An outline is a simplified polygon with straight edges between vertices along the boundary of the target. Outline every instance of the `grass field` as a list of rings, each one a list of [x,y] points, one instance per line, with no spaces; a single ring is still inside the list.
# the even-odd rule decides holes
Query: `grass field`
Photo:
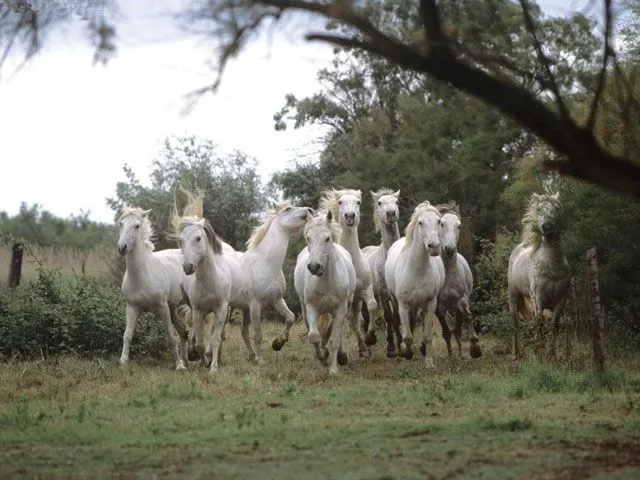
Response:
[[[155,363],[132,354],[132,364],[122,370],[115,359],[81,359],[70,356],[25,362],[14,361],[0,365],[0,478],[103,477],[254,479],[321,478],[325,479],[498,478],[546,479],[565,478],[640,478],[640,359],[611,358],[609,373],[600,382],[587,372],[591,363],[585,346],[577,349],[568,366],[548,366],[494,354],[492,340],[483,336],[484,356],[479,359],[446,360],[442,339],[436,339],[436,373],[425,372],[421,361],[391,361],[384,357],[385,344],[378,343],[373,361],[354,360],[334,379],[311,358],[311,347],[299,337],[303,326],[296,324],[290,343],[280,352],[271,351],[269,344],[281,327],[277,324],[264,324],[265,366],[254,366],[247,360],[237,325],[228,326],[221,371],[213,377],[193,363],[187,372],[173,372],[171,358]]]

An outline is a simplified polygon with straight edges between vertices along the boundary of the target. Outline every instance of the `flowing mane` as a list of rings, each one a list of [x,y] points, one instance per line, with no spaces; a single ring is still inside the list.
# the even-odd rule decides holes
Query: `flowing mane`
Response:
[[[372,202],[374,213],[378,208],[378,198],[382,196],[389,195],[394,195],[395,192],[393,190],[386,188],[380,188],[375,192],[375,196],[372,197]],[[381,232],[382,224],[378,214],[373,215],[373,220],[375,232]]]
[[[255,227],[251,236],[246,243],[247,251],[252,251],[256,249],[265,236],[276,216],[283,210],[291,205],[291,199],[287,199],[276,204],[267,210],[266,214],[261,224]]]
[[[454,214],[460,218],[460,212],[459,205],[454,201],[452,200],[448,202],[448,203],[436,205],[436,208],[440,211],[441,215],[444,215],[449,213]]]
[[[410,245],[413,241],[415,226],[418,220],[417,220],[419,216],[428,211],[431,211],[435,213],[440,217],[441,217],[440,211],[428,201],[425,201],[416,206],[410,220],[410,221],[405,230],[406,243],[405,246]]]
[[[541,209],[546,205],[552,205],[557,211],[560,207],[560,201],[558,196],[550,193],[541,194],[533,193],[529,201],[527,209],[522,219],[523,228],[522,243],[526,246],[533,246],[535,251],[540,247],[542,240],[542,236],[538,226],[538,216]],[[558,220],[555,216],[554,219]]]
[[[328,190],[324,192],[322,197],[320,200],[320,210],[331,211],[334,219],[339,219],[339,200],[341,196],[348,194],[354,195],[359,199],[361,199],[361,190],[347,189],[338,190],[332,189],[334,190]]]
[[[122,221],[125,217],[133,216],[141,220],[141,227],[144,243],[146,250],[150,252],[154,250],[155,246],[151,240],[154,234],[153,228],[149,219],[147,215],[143,215],[144,211],[138,207],[125,206],[123,212],[117,221]]]
[[[315,227],[319,226],[326,225],[327,210],[319,210],[316,215],[315,215],[310,219],[308,221],[304,228],[304,235],[306,236],[309,230]],[[338,243],[339,239],[342,229],[338,222],[333,219],[329,222],[329,226],[331,233],[332,240],[334,243]]]
[[[203,190],[198,188],[193,192],[182,187],[179,188],[187,196],[187,203],[183,210],[182,217],[191,217],[204,218],[204,200],[205,194]],[[178,210],[176,198],[174,194],[174,201],[172,211],[171,224],[173,231],[172,236],[177,239],[182,231],[181,220]]]

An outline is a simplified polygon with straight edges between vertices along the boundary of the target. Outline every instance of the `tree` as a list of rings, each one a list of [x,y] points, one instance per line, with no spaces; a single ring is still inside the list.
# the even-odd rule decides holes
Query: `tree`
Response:
[[[548,29],[540,28],[539,8],[530,0],[520,0],[521,25],[527,32],[529,45],[536,53],[534,65],[513,64],[509,54],[515,46],[506,28],[489,36],[480,28],[460,30],[458,20],[465,12],[498,24],[505,24],[502,14],[512,3],[506,0],[455,2],[421,0],[418,6],[409,6],[415,26],[420,26],[420,31],[411,38],[401,38],[393,31],[384,31],[372,21],[373,14],[388,5],[384,0],[359,2],[347,1],[281,0],[231,0],[221,1],[203,0],[192,13],[192,18],[201,19],[212,25],[210,35],[223,39],[219,64],[221,72],[228,59],[239,52],[253,32],[270,19],[281,19],[286,13],[298,11],[314,14],[342,26],[341,33],[325,32],[307,34],[306,39],[327,42],[342,48],[358,49],[380,57],[407,70],[423,73],[473,95],[508,115],[549,144],[559,154],[544,161],[547,168],[582,179],[619,192],[640,196],[640,165],[630,157],[612,153],[599,143],[594,132],[595,116],[600,108],[604,108],[601,99],[604,86],[614,72],[620,72],[620,64],[612,43],[613,23],[612,0],[604,0],[605,24],[599,71],[595,81],[589,85],[590,109],[586,118],[576,118],[567,105],[566,91],[561,81],[563,58],[557,57],[557,50],[545,40]],[[632,90],[628,88],[621,93],[620,103],[637,106],[639,101]],[[538,96],[531,93],[528,83],[534,82],[539,92]],[[216,89],[217,81],[210,88]]]
[[[265,199],[255,160],[239,152],[228,155],[221,155],[216,152],[216,146],[210,141],[190,137],[166,138],[158,157],[153,161],[150,187],[143,186],[127,164],[123,168],[127,181],[117,183],[115,197],[108,199],[107,203],[119,217],[125,204],[151,209],[155,229],[157,248],[177,248],[171,225],[172,208],[176,200],[179,208],[184,202],[180,187],[190,189],[198,187],[205,191],[204,213],[221,237],[237,249],[243,249],[255,223],[256,217],[264,207]]]

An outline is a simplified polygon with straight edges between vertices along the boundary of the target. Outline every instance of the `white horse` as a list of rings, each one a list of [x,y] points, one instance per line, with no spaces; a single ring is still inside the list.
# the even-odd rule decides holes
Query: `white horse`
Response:
[[[382,306],[387,327],[387,357],[392,358],[397,357],[396,343],[394,339],[394,332],[397,338],[397,345],[401,344],[401,338],[398,319],[392,307],[384,273],[384,268],[389,248],[400,236],[398,223],[399,219],[399,212],[398,201],[400,190],[393,192],[392,190],[383,188],[376,192],[370,191],[373,201],[373,219],[375,230],[381,232],[381,245],[363,247],[362,251],[370,268],[374,293],[378,305]],[[374,322],[374,318],[370,318],[368,310],[363,304],[362,312],[365,326],[369,331],[370,322]]]
[[[126,302],[126,326],[123,338],[123,346],[120,363],[124,365],[128,363],[131,343],[139,316],[146,312],[156,313],[165,323],[168,338],[173,350],[177,370],[185,369],[185,360],[188,336],[187,329],[177,313],[177,307],[184,299],[181,286],[182,272],[182,252],[178,249],[170,249],[154,252],[154,244],[150,241],[153,231],[148,215],[152,210],[145,210],[135,207],[126,207],[119,220],[120,233],[117,244],[118,253],[125,256],[126,269],[122,283],[122,292]],[[176,328],[181,341],[181,346],[176,340],[173,334],[172,325]]]
[[[451,338],[451,333],[447,320],[447,313],[451,313],[455,319],[455,334],[459,356],[462,356],[462,322],[466,325],[470,341],[470,357],[475,358],[480,357],[482,353],[479,344],[479,339],[473,326],[469,300],[473,287],[473,276],[467,261],[457,250],[457,244],[460,232],[461,223],[458,206],[453,201],[451,204],[437,205],[438,209],[442,215],[442,232],[441,236],[442,248],[441,257],[443,261],[445,270],[445,280],[444,285],[438,297],[436,313],[442,327],[443,336],[447,345],[448,357],[452,357]]]
[[[310,220],[304,230],[307,246],[299,253],[294,273],[294,285],[302,306],[302,315],[308,327],[308,340],[314,345],[317,357],[322,361],[329,360],[329,374],[338,373],[339,352],[346,352],[346,348],[344,331],[356,288],[356,272],[348,251],[337,243],[340,233],[340,226],[332,220],[332,214],[330,209],[326,214],[317,215]],[[318,323],[328,314],[331,318],[330,333],[324,332],[321,336]],[[343,355],[340,364],[346,363],[346,355]]]
[[[361,309],[364,301],[370,318],[374,318],[377,305],[373,290],[371,270],[360,248],[358,236],[358,229],[360,218],[361,190],[334,190],[326,192],[320,201],[320,209],[332,212],[332,217],[337,219],[341,229],[339,244],[345,248],[351,256],[356,273],[356,288],[350,318],[350,325],[357,338],[360,356],[370,355],[370,346],[376,343],[375,328],[375,322],[369,322],[366,338],[363,333],[362,328]]]
[[[247,251],[239,254],[241,276],[234,297],[231,302],[232,306],[242,309],[243,315],[242,337],[252,359],[259,364],[263,363],[261,348],[262,337],[261,328],[261,313],[263,307],[272,306],[279,313],[285,317],[285,324],[281,336],[273,341],[272,348],[277,351],[288,341],[289,333],[296,317],[288,307],[283,297],[286,290],[286,283],[282,269],[286,252],[291,236],[301,231],[314,212],[312,208],[291,206],[289,201],[283,201],[269,209],[261,225],[256,228],[247,243]],[[254,336],[252,344],[249,331],[250,323],[253,328]]]
[[[205,362],[204,327],[204,317],[210,313],[215,313],[210,339],[211,357],[210,373],[216,372],[219,366],[222,335],[229,311],[229,306],[234,287],[240,276],[240,265],[237,252],[225,248],[208,220],[195,216],[180,218],[180,245],[183,256],[183,269],[186,276],[183,285],[191,306],[195,346],[198,358]]]
[[[555,345],[561,317],[569,294],[570,280],[569,266],[561,246],[561,235],[563,227],[561,206],[558,191],[554,194],[533,194],[523,219],[524,224],[522,243],[515,247],[510,256],[508,271],[508,285],[509,307],[513,325],[514,353],[517,359],[522,355],[519,337],[519,316],[520,312],[527,320],[535,319],[536,331],[535,350],[540,354],[545,341],[545,324],[543,316],[543,309],[550,309],[553,313],[553,328],[551,352],[555,356]]]
[[[402,338],[400,354],[408,359],[413,357],[412,347],[414,322],[409,319],[420,319],[423,330],[422,341],[425,346],[425,365],[429,368],[435,368],[431,354],[432,332],[432,320],[436,310],[437,298],[444,284],[445,276],[444,266],[440,254],[440,236],[442,228],[441,216],[438,210],[426,200],[415,208],[410,221],[405,230],[405,236],[396,241],[389,250],[385,267],[385,279],[400,318]]]

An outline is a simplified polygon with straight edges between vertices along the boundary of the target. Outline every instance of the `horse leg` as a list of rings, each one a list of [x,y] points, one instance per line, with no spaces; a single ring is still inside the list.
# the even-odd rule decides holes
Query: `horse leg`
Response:
[[[392,320],[393,331],[395,332],[396,340],[396,344],[399,351],[401,349],[402,339],[402,335],[400,327],[401,327],[401,321],[399,311],[399,305],[396,297],[391,295],[392,313],[393,322]]]
[[[126,365],[129,361],[129,356],[131,343],[138,319],[142,312],[137,308],[127,303],[126,308],[126,326],[123,338],[123,347],[120,359],[120,365]]]
[[[274,307],[277,312],[284,316],[285,320],[285,324],[281,336],[275,339],[272,344],[272,349],[278,352],[289,339],[289,332],[293,325],[295,320],[295,316],[291,310],[288,307],[283,297],[281,297],[274,303]]]
[[[478,336],[473,325],[473,320],[468,299],[466,297],[461,303],[459,312],[460,318],[460,322],[464,321],[466,325],[469,337],[470,344],[469,347],[469,351],[471,358],[478,358],[482,356],[482,349],[481,349]]]
[[[368,331],[369,325],[371,320],[369,314],[368,310],[365,303],[363,302],[361,307],[362,323],[362,327],[363,331]]]
[[[249,329],[251,320],[249,309],[243,307],[242,311],[243,315],[241,333],[242,338],[249,353],[249,357],[250,361],[254,360],[256,356],[254,348],[251,341]]]
[[[425,367],[429,369],[435,369],[435,365],[432,356],[433,319],[436,311],[437,302],[437,298],[433,298],[427,305],[426,308],[422,310],[421,314],[422,326],[423,329],[422,342],[425,346]]]
[[[524,301],[523,297],[516,292],[509,292],[509,309],[512,322],[513,344],[513,351],[515,359],[520,359],[523,357],[521,349],[519,334],[520,308]]]
[[[307,337],[309,341],[314,347],[317,359],[324,363],[327,359],[329,353],[322,343],[322,338],[319,332],[317,322],[318,324],[318,313],[315,308],[314,308],[309,305],[303,307],[303,311],[307,311],[305,315],[308,323],[308,330]],[[332,333],[334,329],[332,324]]]
[[[400,355],[407,359],[413,358],[412,344],[413,340],[411,325],[409,308],[403,303],[399,303],[398,314],[400,318],[400,328],[402,336],[402,341],[400,344]]]
[[[193,352],[190,356],[190,358],[200,359],[202,366],[206,366],[204,332],[204,320],[206,315],[199,308],[194,308],[192,311],[193,333],[195,337],[195,340],[193,344]]]
[[[387,354],[386,354],[388,358],[397,358],[397,350],[394,335],[394,314],[388,298],[384,298],[386,299],[381,300],[385,321],[387,332]]]
[[[178,309],[177,305],[170,305],[170,314],[172,323],[178,334],[180,345],[181,358],[186,366],[187,360],[187,351],[188,347],[189,333],[185,324],[182,320],[178,313]]]
[[[351,311],[349,316],[349,320],[351,329],[355,334],[357,339],[359,352],[359,357],[362,358],[366,356],[368,352],[368,348],[364,340],[364,336],[361,327],[360,315],[363,302],[361,298],[353,301]]]
[[[159,308],[157,313],[165,325],[169,344],[173,351],[176,364],[176,370],[185,370],[186,367],[180,354],[180,346],[174,335],[169,304],[164,304]],[[195,310],[194,312],[194,321],[195,319]]]
[[[561,326],[560,320],[562,316],[567,299],[568,296],[564,296],[554,307],[553,311],[552,322],[552,326],[553,330],[552,332],[551,349],[550,354],[553,359],[557,358],[556,353],[556,346],[557,340]]]
[[[373,287],[369,286],[365,291],[365,295],[363,298],[362,312],[367,311],[367,315],[371,320],[367,323],[366,334],[364,340],[366,345],[369,347],[376,344],[377,340],[375,330],[375,315],[377,310],[378,304],[376,301],[373,291]],[[371,349],[367,348],[369,355],[371,355]]]
[[[341,306],[339,306],[333,314],[332,328],[328,343],[329,362],[329,374],[334,375],[338,373],[338,354],[342,344],[343,332],[349,308],[345,301]],[[358,316],[352,314],[352,318]]]
[[[446,317],[446,308],[442,302],[438,302],[436,309],[436,316],[440,323],[442,331],[443,338],[445,341],[449,359],[453,356],[452,352],[451,341],[452,334]],[[424,349],[426,345],[422,344],[421,347],[421,353],[425,355]]]
[[[228,309],[228,303],[222,301],[217,310],[216,310],[211,332],[210,342],[211,352],[211,363],[209,372],[214,373],[218,370],[220,357],[223,330],[227,319]]]
[[[255,354],[255,358],[254,361],[259,365],[265,364],[261,354],[262,331],[261,330],[261,305],[259,301],[254,299],[250,304],[250,311],[251,323],[254,335],[253,342]]]

